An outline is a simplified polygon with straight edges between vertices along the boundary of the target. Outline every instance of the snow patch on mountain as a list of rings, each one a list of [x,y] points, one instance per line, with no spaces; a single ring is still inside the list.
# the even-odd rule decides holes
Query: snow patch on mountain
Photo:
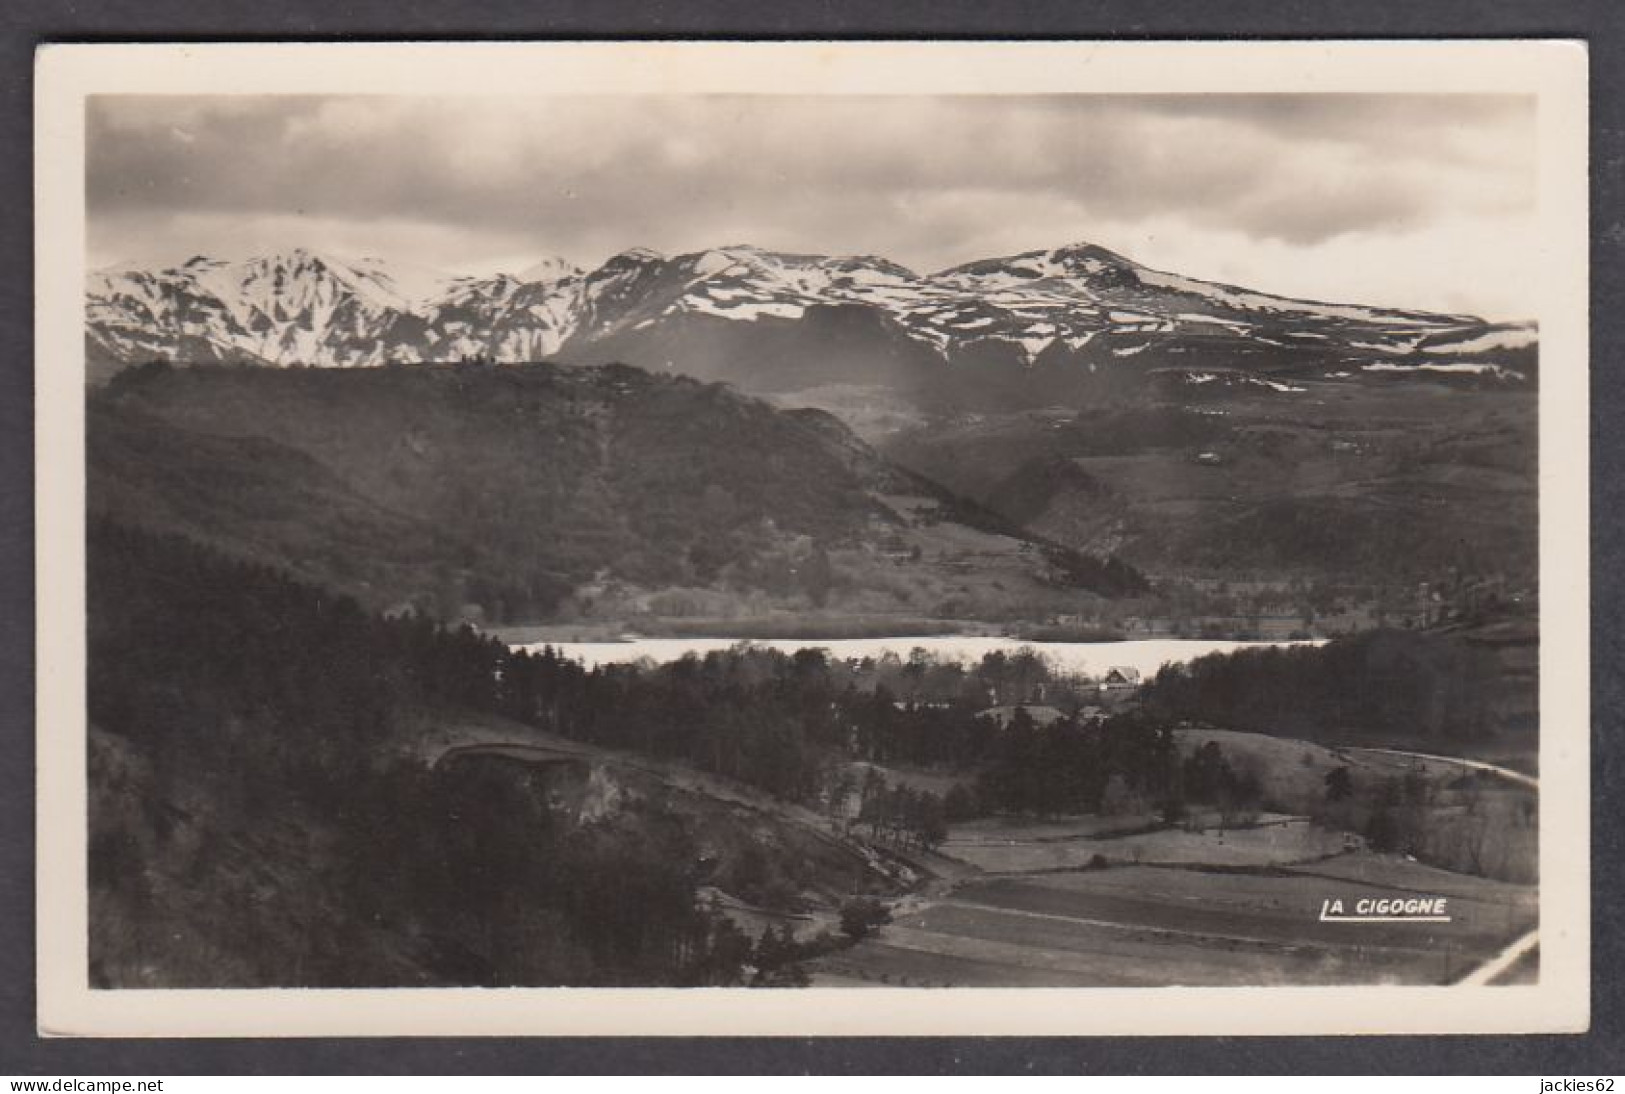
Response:
[[[1500,364],[1488,362],[1459,362],[1449,363],[1427,362],[1412,363],[1402,362],[1377,362],[1361,366],[1363,371],[1372,372],[1407,373],[1422,372],[1490,375],[1500,379],[1515,380],[1525,380],[1524,373]]]
[[[1439,318],[1355,305],[1343,305],[1279,297],[1148,269],[1142,267],[1137,271],[1141,282],[1149,286],[1206,298],[1229,309],[1245,312],[1301,314],[1361,323],[1393,323],[1423,326],[1437,325]]]
[[[798,319],[804,314],[804,307],[800,304],[768,300],[744,300],[737,303],[727,302],[716,302],[706,297],[697,297],[686,302],[684,309],[736,320],[754,321],[765,316],[784,319]]]
[[[1476,336],[1456,341],[1430,341],[1423,348],[1426,353],[1434,355],[1470,355],[1528,348],[1538,343],[1538,332],[1532,324],[1492,328]]]

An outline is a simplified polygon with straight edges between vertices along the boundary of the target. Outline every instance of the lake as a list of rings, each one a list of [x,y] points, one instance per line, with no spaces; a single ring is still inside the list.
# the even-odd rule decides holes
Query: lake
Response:
[[[988,652],[1030,648],[1063,672],[1097,675],[1113,666],[1131,667],[1150,677],[1165,663],[1189,661],[1207,654],[1252,647],[1322,644],[1320,639],[1307,642],[1270,642],[1191,639],[1150,639],[1103,642],[1036,642],[996,636],[904,636],[826,640],[787,639],[751,640],[752,645],[790,653],[803,648],[825,649],[836,659],[879,657],[890,651],[906,659],[914,648],[921,648],[943,660],[979,661]],[[547,644],[563,655],[591,666],[635,661],[645,658],[660,663],[676,660],[691,652],[699,655],[731,648],[741,640],[725,638],[643,637],[617,641],[531,643],[515,647],[539,652]]]

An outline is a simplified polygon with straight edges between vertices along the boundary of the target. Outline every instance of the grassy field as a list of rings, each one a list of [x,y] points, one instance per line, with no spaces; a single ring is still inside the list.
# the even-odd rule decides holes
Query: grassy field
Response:
[[[944,852],[959,855],[960,850],[983,846],[995,847],[1068,841],[1124,834],[1154,826],[1157,820],[1150,813],[1118,816],[1083,816],[1051,819],[999,816],[976,819],[953,824]]]
[[[949,840],[940,849],[993,875],[1084,868],[1098,855],[1110,864],[1184,864],[1231,867],[1262,867],[1322,858],[1343,851],[1347,844],[1344,835],[1315,827],[1300,819],[1285,819],[1255,827],[1193,831],[1174,829],[1061,839],[998,842]]]
[[[1432,781],[1445,782],[1464,773],[1465,768],[1446,759],[1428,759],[1357,748],[1330,747],[1297,739],[1213,728],[1192,728],[1175,731],[1182,751],[1189,753],[1210,742],[1218,744],[1226,760],[1236,769],[1251,771],[1259,777],[1266,800],[1284,809],[1307,813],[1325,797],[1325,777],[1336,768],[1347,767],[1356,784],[1417,775]]]
[[[1255,825],[1224,830],[1158,827],[1154,817],[985,818],[953,825],[931,868],[937,877],[893,906],[893,922],[855,947],[826,956],[814,964],[814,983],[835,986],[1075,986],[1455,984],[1537,925],[1537,888],[1432,866],[1403,855],[1371,851],[1362,840],[1311,823],[1307,817],[1263,814]],[[1324,795],[1324,773],[1348,764],[1360,780],[1416,772],[1443,788],[1462,775],[1458,765],[1323,748],[1312,744],[1215,730],[1188,730],[1180,741],[1187,750],[1217,739],[1227,756],[1272,776],[1272,793],[1306,803]],[[1342,922],[1321,920],[1324,901],[1341,900],[1349,913],[1360,899],[1445,897],[1450,922]],[[1538,974],[1538,957],[1529,957],[1495,982],[1527,982]],[[1440,789],[1439,824],[1448,824],[1450,790]]]
[[[1323,900],[1412,895],[1417,890],[1389,881],[1364,880],[1390,872],[1416,883],[1414,865],[1361,852],[1334,860],[1359,880],[1291,870],[1238,874],[1149,866],[967,880],[942,896],[907,903],[875,938],[819,962],[814,983],[829,985],[966,986],[1108,986],[1449,983],[1458,980],[1534,924],[1536,909],[1533,890],[1453,876],[1427,878],[1429,894],[1449,894],[1452,923],[1373,924],[1320,922]]]

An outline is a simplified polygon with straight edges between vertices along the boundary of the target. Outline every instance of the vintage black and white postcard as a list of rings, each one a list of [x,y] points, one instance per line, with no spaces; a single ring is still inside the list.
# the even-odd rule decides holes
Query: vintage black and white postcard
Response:
[[[1566,41],[1315,43],[625,43],[48,46],[38,67],[39,1024],[49,1034],[165,1035],[1347,1033],[1583,1030],[1589,1010],[1585,48]]]

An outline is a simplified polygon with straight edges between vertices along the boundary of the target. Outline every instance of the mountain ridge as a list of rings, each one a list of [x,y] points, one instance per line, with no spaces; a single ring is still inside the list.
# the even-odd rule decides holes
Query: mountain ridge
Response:
[[[1418,372],[1453,382],[1524,384],[1532,380],[1539,334],[1532,323],[1493,323],[1477,317],[1296,299],[1157,271],[1089,242],[984,259],[922,275],[881,256],[790,254],[741,244],[666,256],[642,247],[621,252],[590,271],[550,257],[516,275],[409,276],[375,259],[347,259],[303,249],[233,263],[200,255],[166,270],[124,266],[92,272],[86,286],[87,347],[93,383],[143,361],[354,367],[481,358],[506,363],[547,359],[574,364],[626,363],[730,382],[754,392],[863,380],[925,390],[966,386],[965,370],[997,388],[1041,387],[1034,397],[1053,394],[1057,384],[1104,383],[1103,374],[1141,381],[1155,369],[1195,375],[1221,368],[1357,382],[1387,382]],[[819,346],[833,328],[845,339],[839,352]]]

